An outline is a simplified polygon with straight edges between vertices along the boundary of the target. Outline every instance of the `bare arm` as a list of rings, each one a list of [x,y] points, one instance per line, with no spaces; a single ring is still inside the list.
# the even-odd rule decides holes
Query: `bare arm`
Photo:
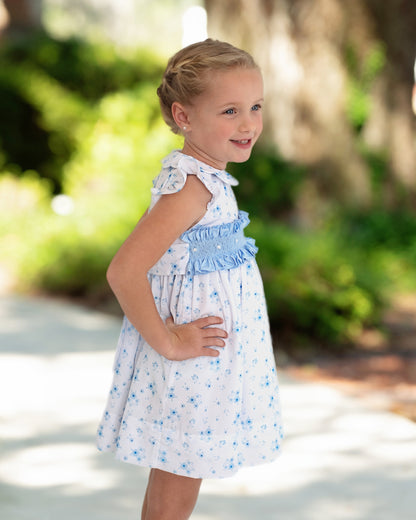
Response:
[[[141,334],[148,344],[162,355],[171,360],[181,360],[199,356],[217,356],[218,352],[213,349],[207,349],[206,346],[216,346],[223,347],[225,344],[221,337],[226,337],[226,332],[218,328],[204,328],[209,325],[220,324],[222,318],[214,317],[201,318],[189,324],[175,326],[171,318],[164,323],[157,310],[147,277],[147,273],[176,239],[203,216],[211,194],[195,176],[189,176],[182,190],[176,193],[162,196],[152,209],[142,217],[131,234],[116,254],[107,271],[108,281],[128,319]]]

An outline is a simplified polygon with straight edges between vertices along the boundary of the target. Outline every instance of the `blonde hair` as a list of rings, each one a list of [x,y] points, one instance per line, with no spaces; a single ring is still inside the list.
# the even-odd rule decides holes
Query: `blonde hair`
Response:
[[[207,72],[214,70],[226,70],[238,67],[252,69],[259,68],[250,54],[245,51],[235,47],[228,43],[216,40],[208,39],[204,41],[192,44],[182,49],[170,58],[164,73],[161,85],[157,88],[162,115],[165,121],[174,133],[180,133],[181,129],[177,125],[172,115],[172,103],[177,102],[184,104],[190,104],[195,97],[203,93],[207,84]]]

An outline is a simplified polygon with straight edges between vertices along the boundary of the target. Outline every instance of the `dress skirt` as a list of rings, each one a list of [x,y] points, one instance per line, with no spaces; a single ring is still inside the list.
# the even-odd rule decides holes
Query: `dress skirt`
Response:
[[[176,324],[186,323],[202,317],[214,315],[222,317],[225,322],[221,325],[227,332],[226,346],[221,349],[218,357],[200,357],[183,361],[169,361],[151,348],[125,317],[114,361],[114,376],[106,408],[98,430],[98,448],[103,451],[112,451],[122,461],[195,478],[222,478],[230,476],[241,468],[273,461],[279,453],[283,435],[281,419],[278,380],[261,277],[256,263],[253,258],[232,269],[224,269],[203,274],[161,275],[149,274],[149,280],[157,308],[163,320],[172,315]]]

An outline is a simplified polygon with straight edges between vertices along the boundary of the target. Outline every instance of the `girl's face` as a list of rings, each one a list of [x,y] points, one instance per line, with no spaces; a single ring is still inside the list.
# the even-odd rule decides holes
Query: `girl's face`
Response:
[[[260,71],[256,69],[235,68],[227,71],[214,71],[209,75],[207,87],[203,94],[195,98],[191,104],[183,107],[186,128],[183,153],[192,156],[217,169],[225,169],[227,162],[245,162],[250,156],[252,148],[262,131],[263,125],[262,121],[263,83]]]

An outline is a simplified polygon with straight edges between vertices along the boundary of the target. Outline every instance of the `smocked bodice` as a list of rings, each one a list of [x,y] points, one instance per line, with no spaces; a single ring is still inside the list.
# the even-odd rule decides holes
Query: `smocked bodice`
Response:
[[[149,273],[158,275],[205,274],[216,270],[231,269],[254,257],[257,251],[253,239],[245,237],[243,230],[249,222],[248,214],[238,209],[232,186],[238,184],[237,180],[224,170],[218,170],[178,151],[174,151],[162,161],[163,167],[160,173],[153,182],[150,210],[162,195],[180,191],[186,182],[187,175],[196,175],[212,194],[206,213],[198,223],[179,237],[169,248],[156,264],[150,269]]]

